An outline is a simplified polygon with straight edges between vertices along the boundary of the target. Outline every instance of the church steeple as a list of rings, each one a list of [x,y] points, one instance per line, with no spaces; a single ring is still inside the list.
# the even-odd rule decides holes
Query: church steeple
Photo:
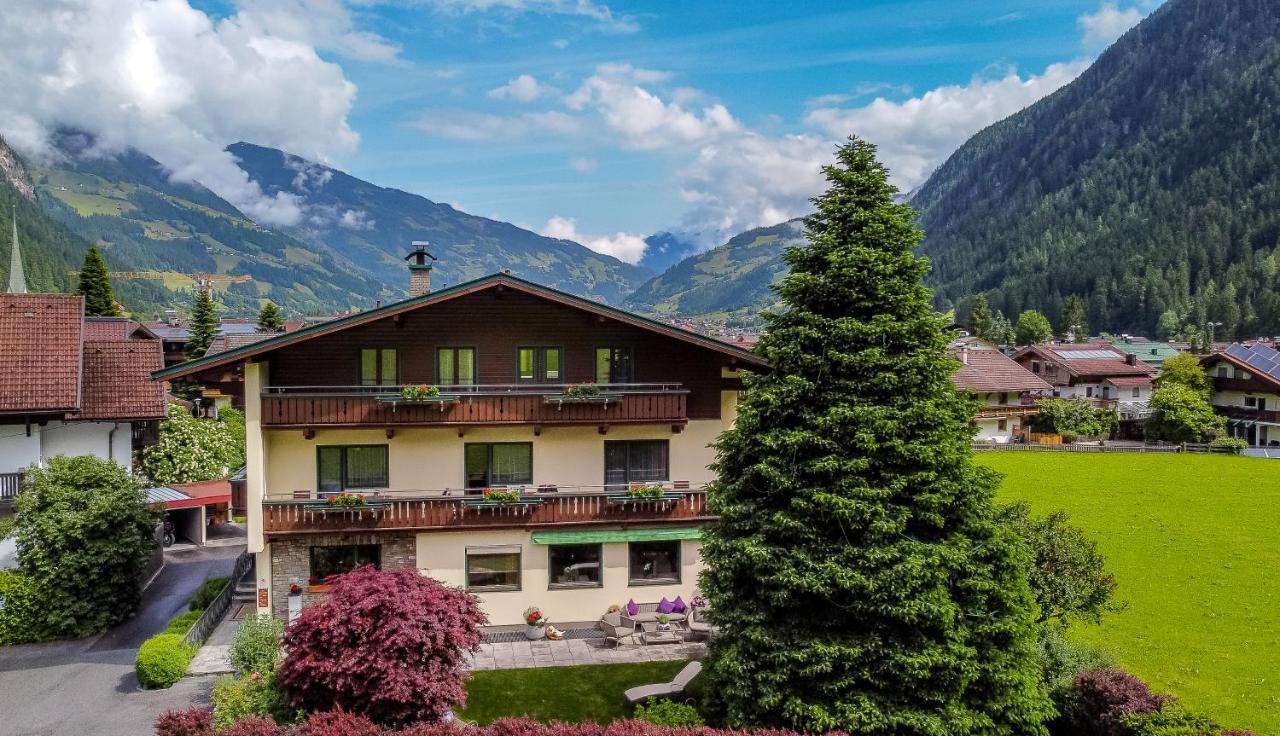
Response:
[[[13,210],[13,220],[11,254],[11,260],[7,293],[27,293],[27,287],[19,245],[16,221],[16,205]]]

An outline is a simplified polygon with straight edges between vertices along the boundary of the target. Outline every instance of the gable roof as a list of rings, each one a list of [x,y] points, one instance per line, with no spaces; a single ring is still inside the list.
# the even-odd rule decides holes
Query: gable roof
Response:
[[[1156,372],[1152,367],[1140,361],[1136,361],[1136,365],[1129,364],[1127,353],[1107,343],[1061,343],[1032,345],[1024,348],[1014,355],[1015,361],[1030,354],[1036,354],[1063,367],[1074,376],[1144,376],[1154,380]]]
[[[498,273],[339,319],[309,326],[293,332],[284,333],[250,344],[182,363],[154,373],[152,378],[169,379],[192,375],[209,368],[234,364],[285,346],[295,345],[325,335],[332,334],[394,316],[490,289],[509,289],[568,306],[718,352],[749,364],[764,368],[767,364],[764,360],[747,349],[696,333],[684,330],[632,313],[551,288],[505,273]]]
[[[0,414],[34,414],[73,411],[80,405],[83,297],[77,295],[55,294],[1,294],[0,299]]]
[[[164,384],[150,379],[150,374],[164,365],[161,341],[150,339],[127,339],[87,341],[83,348],[83,396],[79,413],[75,418],[83,420],[106,420],[155,419],[164,417],[168,409]]]
[[[1052,390],[1051,385],[998,350],[954,348],[950,353],[962,363],[960,369],[950,376],[958,388],[972,390],[979,393],[995,393]]]
[[[1247,372],[1252,376],[1266,383],[1280,387],[1280,352],[1264,344],[1256,343],[1249,345],[1234,343],[1225,350],[1203,357],[1200,363],[1207,368],[1220,360],[1231,363]]]
[[[114,340],[130,338],[159,339],[157,335],[143,324],[134,321],[126,317],[106,317],[90,316],[84,318],[84,338],[86,342],[101,340]]]

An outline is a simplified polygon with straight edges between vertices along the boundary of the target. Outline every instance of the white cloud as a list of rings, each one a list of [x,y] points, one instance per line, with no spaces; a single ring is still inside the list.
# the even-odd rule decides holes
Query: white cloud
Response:
[[[576,171],[583,173],[594,171],[598,166],[598,161],[592,158],[586,157],[575,157],[570,160],[570,166]]]
[[[349,210],[343,212],[339,220],[339,225],[345,228],[353,230],[365,230],[372,229],[375,223],[364,210]]]
[[[479,12],[496,10],[582,17],[594,21],[601,27],[612,31],[624,33],[633,33],[639,30],[639,25],[633,16],[615,14],[608,6],[589,0],[424,0],[442,10],[457,12]]]
[[[1014,70],[997,79],[975,78],[967,85],[949,85],[936,88],[918,97],[899,102],[878,98],[866,106],[854,108],[823,107],[812,110],[805,120],[838,140],[853,134],[877,144],[881,160],[889,167],[892,179],[904,192],[920,185],[953,151],[981,129],[1019,111],[1070,82],[1089,65],[1085,59],[1048,66],[1043,74],[1022,77]]]
[[[593,109],[600,114],[609,129],[621,135],[624,147],[639,149],[654,149],[684,144],[693,144],[741,131],[741,126],[722,104],[709,105],[698,112],[687,110],[676,102],[666,102],[640,84],[662,81],[668,77],[666,73],[634,68],[627,65],[602,65],[593,76],[587,78],[577,90],[565,98],[565,104],[574,110]],[[682,95],[688,99],[687,89]]]
[[[512,79],[504,85],[489,91],[488,96],[495,99],[504,99],[509,98],[523,102],[533,102],[547,90],[546,86],[539,83],[536,78],[528,74],[522,74]]]
[[[0,131],[22,149],[38,155],[46,150],[48,129],[65,125],[94,133],[97,153],[136,147],[161,161],[179,181],[198,180],[253,217],[276,225],[297,222],[303,214],[299,198],[286,192],[268,198],[238,167],[223,147],[239,139],[284,148],[316,160],[352,152],[360,140],[347,121],[356,91],[339,66],[322,60],[313,44],[270,33],[261,17],[234,15],[216,22],[183,0],[7,0],[0,22],[0,48],[5,49],[5,63],[0,66],[0,97],[11,114],[0,120]]]
[[[570,43],[568,39],[560,38],[552,41],[551,44],[554,48],[562,50],[568,47]]]
[[[565,135],[575,133],[579,130],[580,124],[574,117],[558,111],[527,113],[515,116],[504,116],[466,111],[450,110],[421,112],[409,125],[424,133],[437,137],[456,140],[477,141],[488,140],[520,143],[529,136],[539,134],[554,134]]]
[[[1082,44],[1089,49],[1099,49],[1110,45],[1128,30],[1139,23],[1145,15],[1137,6],[1121,9],[1116,2],[1104,2],[1096,12],[1081,15],[1077,21],[1083,35]]]
[[[552,216],[541,231],[543,235],[554,238],[575,241],[596,252],[612,256],[624,262],[632,264],[638,263],[644,255],[646,244],[643,236],[618,232],[611,236],[596,236],[579,233],[575,218]]]
[[[352,18],[341,0],[236,0],[238,21],[252,32],[296,41],[358,60],[384,62],[398,61],[399,47],[374,33],[356,29]]]

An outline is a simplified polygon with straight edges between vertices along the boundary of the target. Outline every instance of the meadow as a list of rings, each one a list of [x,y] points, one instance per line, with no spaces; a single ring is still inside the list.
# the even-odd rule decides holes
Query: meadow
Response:
[[[999,496],[1005,501],[1026,500],[1039,515],[1061,508],[1097,542],[1118,582],[1117,597],[1124,609],[1108,615],[1100,625],[1074,624],[1071,638],[1110,652],[1117,664],[1227,725],[1269,734],[1280,733],[1280,462],[1229,456],[995,452],[979,455],[979,462],[1004,474]]]

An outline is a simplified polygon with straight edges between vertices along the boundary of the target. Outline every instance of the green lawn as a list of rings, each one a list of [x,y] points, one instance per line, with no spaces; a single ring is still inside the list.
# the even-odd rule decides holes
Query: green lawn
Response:
[[[1228,725],[1270,734],[1280,733],[1280,461],[1220,456],[1001,452],[980,455],[980,462],[1005,474],[1001,499],[1029,501],[1038,514],[1062,508],[1097,541],[1119,583],[1118,597],[1128,608],[1108,616],[1100,626],[1075,626],[1073,637],[1112,652],[1118,664]]]
[[[468,704],[459,714],[462,719],[484,725],[498,718],[526,716],[543,721],[559,720],[569,722],[593,721],[605,723],[630,715],[631,711],[623,696],[625,690],[638,685],[670,681],[685,665],[685,660],[627,664],[554,667],[473,672],[467,684]]]

